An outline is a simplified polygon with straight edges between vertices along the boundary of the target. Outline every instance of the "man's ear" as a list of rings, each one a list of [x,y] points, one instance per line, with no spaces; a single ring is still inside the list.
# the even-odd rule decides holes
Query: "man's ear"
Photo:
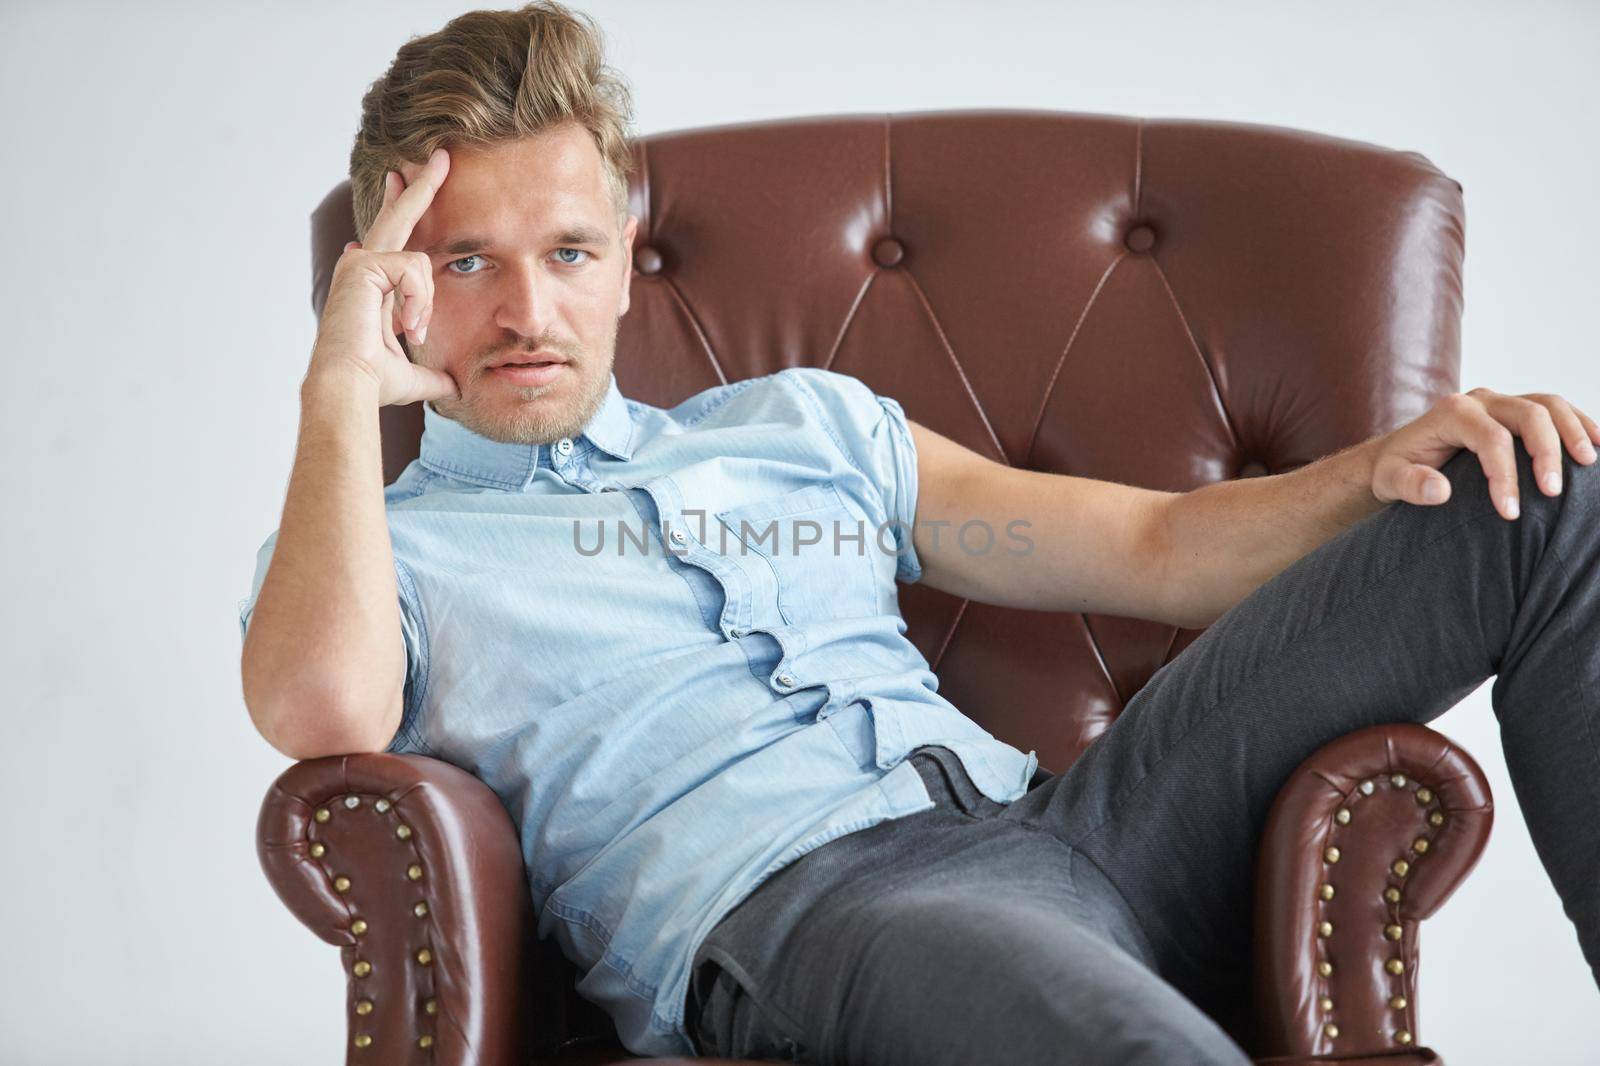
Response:
[[[637,216],[630,214],[622,233],[621,240],[624,252],[624,261],[623,280],[618,314],[619,318],[629,310],[631,292],[633,248],[639,220]]]

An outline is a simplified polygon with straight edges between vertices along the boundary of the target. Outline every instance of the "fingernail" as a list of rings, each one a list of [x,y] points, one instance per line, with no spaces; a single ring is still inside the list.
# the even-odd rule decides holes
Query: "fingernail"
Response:
[[[1546,492],[1553,495],[1558,494],[1561,488],[1561,478],[1558,472],[1554,471],[1547,471],[1542,479],[1542,484]]]
[[[416,331],[417,339],[419,343],[425,343],[427,334],[427,326],[424,325]]]
[[[1587,460],[1592,461],[1596,458],[1596,453],[1595,449],[1591,443],[1586,440],[1580,443],[1580,455]]]
[[[1513,496],[1508,496],[1504,498],[1504,510],[1509,519],[1515,519],[1519,516],[1520,510],[1518,497]]]
[[[1424,488],[1424,497],[1428,502],[1435,503],[1442,501],[1444,494],[1444,489],[1442,484],[1438,481],[1434,479],[1430,479],[1426,484]]]

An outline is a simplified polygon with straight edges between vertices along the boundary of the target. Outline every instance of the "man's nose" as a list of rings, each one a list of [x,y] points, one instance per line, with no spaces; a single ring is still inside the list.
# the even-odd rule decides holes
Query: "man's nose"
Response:
[[[506,269],[511,276],[505,286],[497,313],[496,322],[501,327],[528,336],[540,336],[551,324],[553,309],[553,281],[541,275],[537,267],[513,266]]]

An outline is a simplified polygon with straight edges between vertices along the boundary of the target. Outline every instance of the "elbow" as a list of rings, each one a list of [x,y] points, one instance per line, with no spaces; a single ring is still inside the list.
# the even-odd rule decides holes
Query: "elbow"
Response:
[[[345,686],[303,680],[269,687],[245,685],[245,703],[255,729],[277,751],[295,761],[338,755],[382,752],[394,730],[384,733],[383,724],[400,720],[401,692],[395,692],[391,699],[375,704],[369,699],[354,697]]]

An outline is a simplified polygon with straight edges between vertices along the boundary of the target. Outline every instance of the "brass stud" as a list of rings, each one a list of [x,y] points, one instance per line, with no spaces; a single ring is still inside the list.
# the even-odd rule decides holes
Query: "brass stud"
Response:
[[[1385,899],[1392,903],[1396,903],[1400,902],[1402,895],[1399,889],[1391,886],[1385,889],[1383,894]]]
[[[369,961],[362,960],[354,963],[353,970],[356,977],[366,977],[371,973],[372,967]]]
[[[368,1047],[372,1042],[372,1037],[368,1034],[362,1033],[355,1037],[353,1042],[356,1047],[361,1048]]]
[[[310,853],[314,858],[320,858],[326,853],[326,848],[324,844],[319,842],[311,844]]]
[[[1333,932],[1333,927],[1331,922],[1327,921],[1323,921],[1319,923],[1317,930],[1319,937],[1326,938],[1331,936]]]
[[[1394,787],[1399,788],[1405,787],[1407,783],[1407,779],[1405,775],[1400,773],[1396,773],[1391,776],[1391,782]]]
[[[405,840],[410,838],[412,834],[410,827],[404,824],[400,824],[396,829],[396,836],[400,839]]]
[[[431,1047],[433,1043],[433,1036],[426,1034],[419,1037],[418,1044],[419,1048],[426,1049]]]
[[[428,907],[426,901],[419,901],[413,908],[414,914],[418,917],[424,917],[428,912]]]
[[[1398,859],[1391,866],[1392,871],[1398,876],[1402,877],[1406,876],[1409,870],[1409,863],[1403,859]]]
[[[1334,1005],[1331,997],[1323,996],[1319,1001],[1320,1008],[1325,1012],[1332,1011]]]
[[[1412,1035],[1408,1030],[1402,1029],[1395,1032],[1395,1037],[1396,1041],[1401,1044],[1406,1045],[1410,1044],[1412,1040]]]
[[[1417,790],[1416,799],[1420,804],[1425,804],[1431,801],[1433,797],[1432,790],[1426,787],[1422,787]]]
[[[411,864],[407,870],[407,875],[409,879],[414,881],[421,879],[423,872],[422,867],[417,864]]]
[[[1324,855],[1326,863],[1336,863],[1340,860],[1341,853],[1338,847],[1334,846],[1330,846],[1325,851]]]
[[[355,1010],[358,1015],[365,1015],[370,1014],[373,1009],[373,1004],[371,1000],[364,999],[357,1002]]]
[[[1363,795],[1371,796],[1375,789],[1375,784],[1371,779],[1361,782],[1359,788]]]
[[[1348,825],[1351,819],[1351,812],[1346,808],[1341,808],[1336,812],[1335,819],[1340,825]]]
[[[1398,958],[1390,958],[1385,964],[1385,968],[1391,975],[1401,975],[1404,971],[1404,964],[1402,959]]]
[[[1412,849],[1420,854],[1424,854],[1429,850],[1430,842],[1425,838],[1420,837],[1413,841]]]
[[[1320,898],[1325,901],[1332,900],[1335,894],[1335,887],[1330,883],[1325,883],[1320,886],[1319,892]]]
[[[1325,977],[1331,976],[1333,972],[1333,968],[1332,963],[1326,960],[1318,961],[1317,970],[1320,976]]]
[[[1338,1038],[1339,1030],[1336,1024],[1330,1022],[1323,1025],[1323,1032],[1326,1037],[1330,1039]]]
[[[350,929],[353,934],[359,936],[364,934],[368,929],[368,923],[363,919],[357,919],[351,923]]]
[[[437,1003],[435,999],[430,999],[424,1002],[424,1009],[427,1014],[432,1015],[437,1014]]]
[[[1389,1003],[1390,1008],[1394,1010],[1404,1010],[1407,1006],[1408,1002],[1403,995],[1395,995],[1390,998]]]
[[[315,813],[315,820],[319,823],[324,823],[328,822],[331,816],[331,812],[326,808],[318,808]]]
[[[425,966],[430,965],[433,960],[432,952],[426,948],[418,950],[416,957],[419,964]]]
[[[360,800],[358,796],[354,795],[349,795],[344,799],[345,806],[349,809],[354,809],[359,806]]]
[[[1401,939],[1403,935],[1403,930],[1401,926],[1397,924],[1390,924],[1385,926],[1384,931],[1387,938],[1391,940],[1397,941]]]
[[[376,810],[381,813],[389,810],[390,806],[390,802],[385,798],[381,798],[376,801],[375,806]]]
[[[1445,821],[1445,816],[1442,812],[1434,811],[1429,816],[1429,823],[1436,827],[1443,825]]]
[[[351,886],[351,882],[349,878],[344,876],[339,876],[335,878],[333,883],[335,890],[341,893],[347,892]]]

